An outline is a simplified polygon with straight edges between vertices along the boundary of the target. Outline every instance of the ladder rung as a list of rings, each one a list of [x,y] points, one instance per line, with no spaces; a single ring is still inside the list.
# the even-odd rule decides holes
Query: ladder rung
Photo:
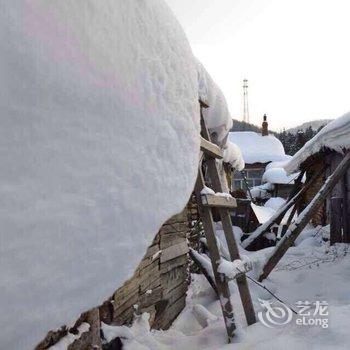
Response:
[[[237,206],[236,199],[232,197],[227,197],[215,195],[207,194],[201,196],[202,198],[202,202],[203,206],[214,207],[225,208],[229,209],[238,207]]]
[[[213,143],[208,141],[202,137],[201,138],[201,147],[200,145],[201,150],[209,156],[213,158],[217,158],[219,159],[223,158],[223,156],[221,150],[218,146]]]

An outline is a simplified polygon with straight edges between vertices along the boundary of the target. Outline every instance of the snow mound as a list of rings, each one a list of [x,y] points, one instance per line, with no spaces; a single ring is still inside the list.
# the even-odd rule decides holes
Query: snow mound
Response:
[[[332,121],[328,124],[316,135],[301,148],[293,157],[288,164],[284,167],[288,174],[295,172],[299,169],[301,164],[308,158],[312,155],[317,153],[323,149],[323,148],[327,148],[339,152],[343,152],[344,149],[350,149],[350,112]]]
[[[111,0],[41,1],[0,1],[0,87],[0,143],[1,161],[0,184],[1,259],[0,270],[0,336],[2,349],[31,349],[49,330],[76,319],[79,313],[101,303],[132,273],[154,235],[165,220],[182,210],[193,188],[197,172],[199,148],[199,116],[197,66],[186,38],[176,19],[163,1]]]
[[[209,106],[209,108],[203,109],[203,116],[205,120],[213,141],[221,147],[225,147],[227,140],[227,136],[232,126],[233,121],[230,115],[224,95],[200,62],[197,62],[199,93],[199,98]]]
[[[262,178],[262,181],[265,182],[273,184],[294,184],[294,181],[298,175],[299,174],[295,174],[287,175],[287,174],[284,168],[272,168],[265,171]]]
[[[289,158],[286,155],[282,143],[275,136],[271,135],[263,136],[260,134],[253,132],[247,131],[245,132],[229,132],[229,140],[237,145],[241,149],[245,163],[249,164],[258,163],[266,163],[274,161],[283,161]]]
[[[274,215],[276,211],[274,208],[262,206],[257,205],[253,203],[251,203],[251,207],[253,210],[256,216],[259,223],[262,224],[266,222]]]
[[[270,208],[276,210],[277,210],[281,207],[286,203],[286,200],[284,198],[278,197],[273,197],[266,201],[266,204],[265,202],[264,207]]]
[[[230,163],[234,169],[238,171],[242,171],[244,169],[245,165],[245,164],[242,153],[239,147],[235,144],[229,141],[227,141],[226,145],[223,151],[223,161],[227,163]]]

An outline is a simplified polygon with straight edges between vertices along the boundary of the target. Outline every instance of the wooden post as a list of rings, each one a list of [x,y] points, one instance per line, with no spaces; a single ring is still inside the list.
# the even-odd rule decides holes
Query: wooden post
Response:
[[[201,192],[205,184],[200,164],[199,168],[198,175],[195,187],[195,193],[205,233],[207,240],[207,244],[213,270],[216,285],[222,310],[228,337],[228,342],[230,343],[234,335],[234,330],[236,329],[235,322],[231,300],[229,287],[225,276],[218,272],[218,268],[221,258],[219,250],[216,243],[216,238],[212,215],[210,207],[203,206],[201,200]]]
[[[343,228],[342,221],[343,212],[342,210],[343,198],[339,197],[335,197],[331,198],[331,209],[330,216],[331,214],[330,223],[330,245],[335,245],[333,244],[338,243],[342,242],[342,226]]]
[[[267,277],[283,256],[290,246],[291,246],[310,220],[315,212],[320,206],[349,167],[350,163],[350,151],[345,156],[332,175],[327,180],[308,206],[302,212],[294,224],[294,228],[284,236],[275,248],[271,255],[263,267],[263,271],[259,277],[260,282]]]
[[[342,181],[342,187],[343,207],[343,211],[342,215],[343,221],[343,242],[346,243],[350,243],[350,227],[349,202],[350,196],[348,182],[348,181],[350,173],[349,171],[344,174]]]
[[[287,220],[287,222],[283,227],[281,233],[281,239],[284,236],[288,229],[294,217],[296,212],[298,209],[300,202],[301,201],[297,201],[292,209],[290,214]]]
[[[232,262],[233,261],[241,258],[240,256],[237,244],[234,236],[233,227],[228,209],[224,208],[219,208],[219,212],[230,256]],[[236,280],[242,303],[248,325],[254,324],[256,321],[255,313],[251,297],[247,280],[245,275],[240,275]],[[216,159],[209,159],[206,161],[208,168],[210,178],[212,182],[213,190],[216,192],[223,192],[222,184],[217,170]]]

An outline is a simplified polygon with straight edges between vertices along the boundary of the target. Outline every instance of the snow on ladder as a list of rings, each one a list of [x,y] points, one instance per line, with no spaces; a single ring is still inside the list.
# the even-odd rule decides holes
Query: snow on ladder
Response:
[[[202,169],[202,162],[199,163],[198,174],[195,189],[195,193],[205,234],[217,291],[221,306],[228,336],[228,340],[230,343],[236,329],[232,304],[231,303],[230,292],[227,277],[223,274],[218,272],[219,265],[221,260],[220,252],[216,240],[214,223],[213,219],[212,208],[216,208],[219,212],[226,239],[231,261],[240,259],[238,247],[234,237],[233,229],[229,210],[236,206],[236,202],[234,198],[216,196],[202,193],[203,188],[205,188],[205,181]],[[205,123],[202,113],[201,114],[201,122],[202,130],[201,147],[202,157],[207,167],[209,177],[213,191],[222,193],[224,189],[221,180],[215,159],[222,159],[222,154],[220,148],[211,142],[211,138]],[[255,314],[245,273],[236,277],[236,279],[248,326],[256,322]],[[205,104],[201,103],[201,113],[203,108],[208,108]]]

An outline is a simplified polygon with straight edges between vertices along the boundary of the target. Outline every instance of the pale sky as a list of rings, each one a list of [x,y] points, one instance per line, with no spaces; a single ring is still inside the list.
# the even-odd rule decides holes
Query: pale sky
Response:
[[[194,53],[202,62],[224,93],[233,118],[242,119],[242,80],[246,77],[249,81],[249,95],[250,121],[260,125],[263,113],[267,113],[271,129],[277,130],[294,126],[313,119],[335,118],[350,110],[350,0],[166,0],[175,13],[187,35]]]

